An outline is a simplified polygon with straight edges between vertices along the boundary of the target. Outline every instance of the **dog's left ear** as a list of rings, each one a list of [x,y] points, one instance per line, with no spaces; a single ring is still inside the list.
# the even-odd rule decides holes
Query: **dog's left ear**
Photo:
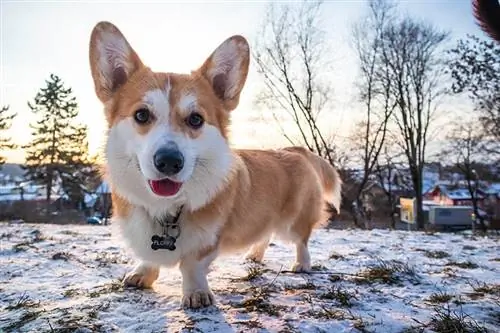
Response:
[[[246,39],[240,35],[235,35],[224,41],[211,55],[202,66],[199,71],[210,83],[215,94],[224,104],[226,110],[231,111],[235,109],[239,102],[239,97],[245,83],[247,77],[249,66],[249,45]]]

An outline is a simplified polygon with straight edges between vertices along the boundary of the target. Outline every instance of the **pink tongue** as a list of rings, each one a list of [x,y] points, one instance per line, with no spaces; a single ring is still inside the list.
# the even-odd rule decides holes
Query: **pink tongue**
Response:
[[[170,196],[174,195],[180,190],[182,183],[180,183],[174,182],[168,179],[165,179],[161,180],[155,180],[149,181],[150,186],[153,192],[158,195],[161,196]]]

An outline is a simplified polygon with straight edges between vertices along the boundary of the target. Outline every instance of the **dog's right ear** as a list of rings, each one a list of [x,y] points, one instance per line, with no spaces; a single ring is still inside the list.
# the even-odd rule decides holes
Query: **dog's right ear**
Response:
[[[103,21],[96,24],[92,31],[90,41],[89,57],[92,77],[94,82],[96,95],[104,104],[111,99],[116,91],[129,79],[132,74],[144,66],[138,56],[118,28],[110,22]]]

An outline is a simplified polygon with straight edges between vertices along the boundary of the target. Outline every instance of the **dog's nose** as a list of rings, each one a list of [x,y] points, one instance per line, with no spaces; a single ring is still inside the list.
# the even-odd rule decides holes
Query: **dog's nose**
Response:
[[[154,164],[157,170],[162,173],[169,176],[174,175],[181,171],[183,167],[184,163],[184,158],[180,151],[176,149],[168,149],[164,148],[157,151],[154,156]]]

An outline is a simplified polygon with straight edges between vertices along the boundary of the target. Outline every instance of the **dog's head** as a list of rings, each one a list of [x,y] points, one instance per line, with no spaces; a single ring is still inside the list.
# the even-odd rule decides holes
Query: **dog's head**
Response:
[[[158,73],[145,66],[138,55],[117,27],[108,22],[100,22],[93,29],[90,42],[90,64],[96,94],[104,106],[108,127],[106,150],[107,169],[114,187],[126,197],[143,202],[164,202],[161,198],[186,199],[194,209],[203,205],[218,189],[231,169],[232,156],[227,142],[229,115],[236,107],[247,76],[249,64],[249,47],[247,41],[241,36],[230,37],[215,49],[201,67],[190,74]]]

